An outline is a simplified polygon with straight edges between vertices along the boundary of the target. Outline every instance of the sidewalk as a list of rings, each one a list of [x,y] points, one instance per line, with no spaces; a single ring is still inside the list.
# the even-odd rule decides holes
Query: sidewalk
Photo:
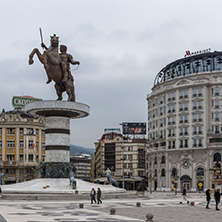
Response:
[[[187,222],[191,221],[196,222],[200,221],[205,222],[216,222],[221,221],[222,215],[222,211],[215,211],[215,203],[213,200],[210,205],[210,209],[205,209],[205,194],[193,193],[188,193],[188,197],[190,201],[194,201],[196,205],[192,206],[185,203],[179,204],[181,197],[180,193],[176,195],[170,192],[155,192],[151,194],[146,193],[144,198],[126,199],[102,199],[103,203],[101,204],[90,204],[90,200],[54,201],[20,201],[0,200],[0,222],[56,222],[87,221],[91,222],[96,221],[104,222],[123,221],[146,221],[146,214],[151,213],[154,215],[153,222]],[[116,215],[110,215],[110,208],[116,208]],[[79,203],[85,204],[83,209],[79,209]],[[137,201],[141,203],[141,207],[136,206]]]

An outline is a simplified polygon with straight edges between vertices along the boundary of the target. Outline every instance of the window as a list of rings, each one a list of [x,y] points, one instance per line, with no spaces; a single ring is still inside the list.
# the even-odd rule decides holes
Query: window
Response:
[[[188,146],[188,140],[186,139],[182,140],[180,140],[180,148],[187,148]]]
[[[40,148],[39,147],[39,143],[40,142],[36,141],[36,149]]]
[[[128,160],[132,160],[133,159],[133,155],[131,154],[129,155],[128,156]]]
[[[128,168],[131,169],[132,169],[132,163],[128,163]]]
[[[219,96],[220,95],[220,91],[219,87],[215,87],[214,93],[215,91],[214,95],[216,96]]]
[[[161,161],[162,164],[165,164],[165,156],[162,156]]]
[[[127,149],[129,151],[133,151],[133,146],[128,146]]]
[[[165,177],[165,169],[162,169],[161,172],[161,177]]]
[[[42,150],[45,150],[45,142],[42,142]]]
[[[14,148],[15,146],[15,141],[7,141],[7,148]]]
[[[7,161],[14,161],[14,155],[10,154],[8,154],[7,157]]]
[[[193,139],[193,147],[197,147],[197,140],[195,139]]]
[[[2,141],[0,141],[0,148],[2,148]]]
[[[14,135],[15,133],[15,128],[7,128],[7,134],[10,135]]]
[[[33,154],[29,154],[28,156],[28,160],[29,162],[33,162]]]
[[[27,128],[27,134],[32,134],[30,135],[34,134],[34,132],[33,128]]]
[[[198,97],[202,96],[202,88],[194,88],[193,91],[193,97],[195,97],[200,96]]]
[[[219,121],[219,113],[214,113],[215,121]]]
[[[198,146],[201,147],[202,147],[202,138],[198,139]]]
[[[19,156],[20,162],[23,162],[23,154],[20,154]]]
[[[221,161],[221,154],[219,153],[215,153],[213,157],[213,160],[214,162]]]
[[[219,100],[214,100],[214,108],[219,108]]]
[[[24,133],[24,129],[22,128],[20,128],[20,135],[23,135]]]
[[[219,126],[217,124],[215,127],[215,134],[219,134],[220,133],[219,128]]]
[[[193,133],[194,135],[197,134],[197,126],[194,126],[193,129]]]
[[[34,148],[34,144],[33,140],[29,140],[28,143],[28,147],[30,148]]]
[[[204,176],[204,169],[200,167],[198,168],[197,169],[197,176]]]
[[[0,128],[0,135],[2,135],[2,128]]]
[[[177,169],[175,168],[173,168],[171,172],[171,175],[173,178],[177,177]]]
[[[20,148],[24,148],[24,143],[22,139],[20,142]]]
[[[193,103],[193,109],[197,109],[197,102],[195,100]]]

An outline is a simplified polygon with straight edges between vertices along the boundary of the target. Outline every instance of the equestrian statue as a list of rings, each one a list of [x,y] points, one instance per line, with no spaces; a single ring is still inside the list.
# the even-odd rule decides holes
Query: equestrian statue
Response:
[[[68,95],[68,101],[72,101],[75,102],[74,79],[71,73],[70,68],[70,63],[73,65],[79,65],[80,63],[79,61],[75,61],[71,55],[66,52],[68,48],[64,45],[60,45],[60,53],[58,52],[59,46],[59,37],[55,35],[51,36],[49,49],[43,42],[41,27],[40,29],[41,41],[41,45],[44,50],[43,54],[41,54],[39,50],[35,47],[29,56],[29,65],[33,64],[34,63],[33,56],[36,54],[39,60],[44,66],[48,79],[46,83],[47,84],[51,82],[52,80],[55,82],[55,86],[56,92],[58,97],[57,100],[62,100],[62,93],[66,91]]]

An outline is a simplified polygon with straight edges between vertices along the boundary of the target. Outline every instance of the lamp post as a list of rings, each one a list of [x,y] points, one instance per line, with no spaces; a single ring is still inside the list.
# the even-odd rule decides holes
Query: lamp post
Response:
[[[123,139],[122,142],[122,186],[123,190],[125,187],[124,174],[124,152]]]
[[[119,123],[122,127],[122,141],[121,145],[122,153],[122,159],[121,157],[122,163],[122,188],[124,189],[125,188],[124,173],[124,138],[123,131],[124,133],[123,127],[123,123]]]

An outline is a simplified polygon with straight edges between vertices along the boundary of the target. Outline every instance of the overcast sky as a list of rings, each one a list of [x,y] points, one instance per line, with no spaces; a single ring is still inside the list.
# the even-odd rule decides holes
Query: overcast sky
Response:
[[[147,104],[146,97],[151,91],[155,77],[160,70],[169,63],[183,57],[186,50],[195,51],[209,48],[213,51],[221,51],[222,43],[222,0],[158,0],[152,1],[146,0],[46,0],[33,1],[29,0],[1,0],[0,27],[0,37],[1,41],[0,48],[0,73],[1,77],[0,86],[0,110],[4,109],[8,111],[13,109],[11,102],[13,96],[29,95],[46,100],[56,100],[56,95],[53,83],[46,85],[47,77],[42,65],[35,56],[33,65],[28,65],[28,57],[33,48],[39,48],[41,53],[39,27],[42,27],[44,42],[49,47],[50,35],[57,34],[60,38],[60,44],[67,45],[69,53],[81,63],[79,69],[71,72],[75,78],[76,101],[90,105],[91,112],[90,116],[83,119],[71,120],[71,144],[92,148],[97,140],[101,138],[105,128],[119,128],[121,122],[147,122]],[[64,93],[64,100],[68,98]]]

